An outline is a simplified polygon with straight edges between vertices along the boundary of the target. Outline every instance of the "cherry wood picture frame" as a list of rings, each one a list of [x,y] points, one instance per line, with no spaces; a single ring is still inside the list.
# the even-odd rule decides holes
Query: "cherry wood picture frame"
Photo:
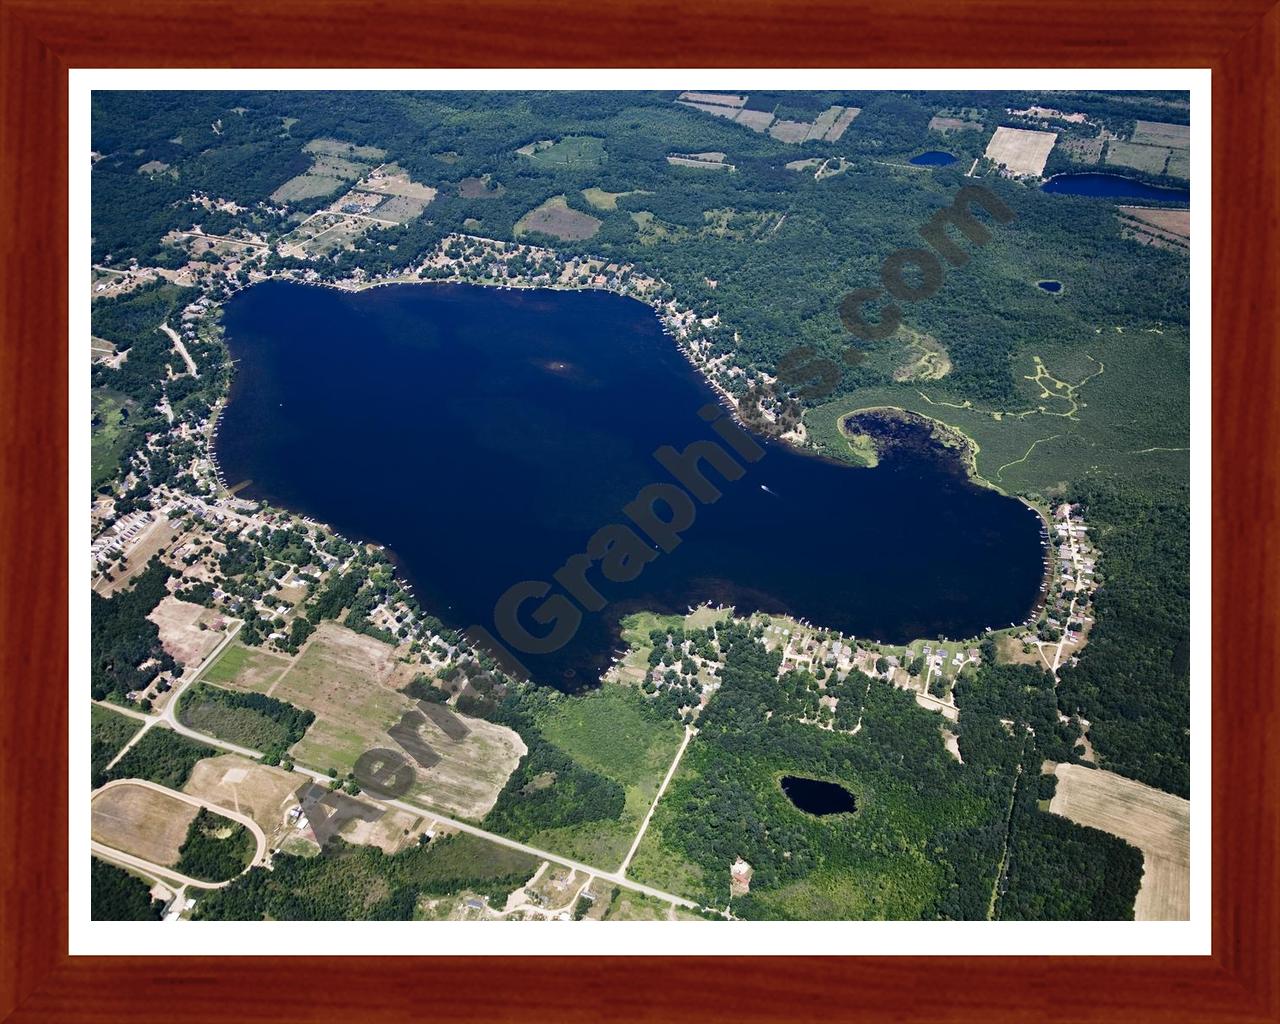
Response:
[[[1024,0],[886,0],[863,2],[741,0],[730,7],[619,0],[503,0],[493,3],[194,0],[0,0],[3,112],[0,124],[0,424],[0,1021],[57,1022],[502,1020],[803,1021],[1280,1021],[1279,754],[1277,703],[1278,454],[1277,227],[1280,223],[1280,7],[1267,0],[1035,3]],[[68,544],[87,540],[67,524],[68,393],[67,69],[78,67],[221,67],[1207,67],[1212,69],[1213,183],[1213,955],[1200,957],[715,958],[505,958],[71,957],[67,951]],[[376,7],[381,30],[365,18]]]

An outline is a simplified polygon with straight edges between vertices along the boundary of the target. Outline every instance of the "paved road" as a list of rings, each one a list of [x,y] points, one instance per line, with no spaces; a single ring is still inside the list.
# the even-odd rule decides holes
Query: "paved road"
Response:
[[[656,807],[675,772],[689,742],[696,731],[692,726],[686,725],[684,738],[643,821],[639,831],[618,871],[618,875],[624,875],[646,832]]]
[[[265,863],[267,855],[267,840],[262,828],[251,818],[241,813],[192,795],[157,784],[148,780],[131,778],[112,780],[93,792],[93,800],[108,790],[125,786],[134,786],[148,789],[220,815],[245,826],[254,836],[256,845],[255,855],[246,868],[258,864]]]
[[[620,886],[675,904],[696,909],[698,904],[682,897],[627,879],[622,871],[610,872],[537,848],[443,815],[429,806],[396,799],[376,799],[368,794],[362,794],[362,799],[378,807],[393,807],[415,815],[428,814],[441,824],[485,839],[496,844],[587,873]],[[191,729],[177,720],[176,711],[181,694],[205,672],[237,634],[243,623],[237,622],[234,628],[194,672],[188,673],[178,687],[173,690],[162,712],[156,716],[147,716],[153,721],[161,721],[176,732],[219,749],[239,754],[256,760],[263,756],[261,752],[236,745]],[[294,771],[326,785],[332,781],[327,774],[295,764]],[[213,805],[213,809],[225,814],[227,810]],[[687,731],[684,744],[690,739]]]
[[[218,882],[207,882],[184,875],[171,869],[159,866],[145,860],[105,846],[95,841],[91,841],[91,852],[100,859],[111,862],[123,867],[130,867],[141,871],[174,888],[185,886],[191,886],[209,890],[222,888],[230,884],[230,881]]]

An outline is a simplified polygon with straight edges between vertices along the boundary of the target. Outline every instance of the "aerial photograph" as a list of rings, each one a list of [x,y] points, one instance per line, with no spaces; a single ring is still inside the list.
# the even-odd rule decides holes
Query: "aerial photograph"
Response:
[[[90,194],[91,264],[72,276],[91,325],[87,476],[72,480],[73,515],[89,500],[89,586],[87,723],[72,747],[92,747],[88,814],[90,911],[100,921],[243,921],[1189,921],[1191,904],[1191,94],[1148,90],[719,91],[94,91],[90,105]]]

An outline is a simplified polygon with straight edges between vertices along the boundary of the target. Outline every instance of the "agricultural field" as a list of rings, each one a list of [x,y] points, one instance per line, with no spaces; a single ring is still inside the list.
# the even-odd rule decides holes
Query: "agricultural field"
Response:
[[[344,185],[356,181],[373,165],[385,157],[385,152],[374,147],[361,147],[334,139],[316,139],[303,146],[304,151],[312,155],[312,166],[305,172],[284,183],[270,196],[274,202],[288,203],[331,195]]]
[[[196,764],[183,790],[187,794],[247,816],[260,826],[267,837],[269,845],[275,845],[278,833],[284,833],[284,817],[289,807],[298,803],[296,791],[304,780],[298,775],[234,754],[224,754],[203,760]]]
[[[139,857],[159,866],[170,866],[177,860],[190,823],[196,816],[198,808],[190,803],[147,787],[126,784],[115,786],[96,795],[92,802],[91,833],[94,840],[114,849]]]
[[[1058,144],[1059,149],[1069,157],[1074,162],[1086,165],[1095,165],[1101,160],[1106,140],[1098,136],[1098,138],[1069,138],[1061,140]]]
[[[1185,150],[1190,147],[1190,125],[1173,124],[1138,120],[1130,139],[1133,144],[1166,147]]]
[[[118,713],[95,703],[91,709],[91,768],[95,786],[101,773],[112,759],[133,737],[143,724],[137,719]]]
[[[1050,812],[1119,837],[1142,850],[1145,870],[1134,910],[1136,920],[1188,920],[1190,908],[1190,801],[1109,772],[1071,764],[1060,764],[1056,767],[1057,787],[1049,807]]]
[[[158,626],[162,646],[184,668],[199,666],[225,636],[226,617],[214,610],[170,596],[165,597],[147,617]]]
[[[719,151],[710,151],[706,152],[681,154],[671,154],[666,157],[668,163],[677,166],[715,170],[735,170],[734,165],[726,162],[726,153]]]
[[[1125,236],[1134,238],[1139,241],[1167,248],[1185,249],[1189,248],[1190,226],[1190,211],[1162,208],[1153,208],[1129,206],[1118,206],[1117,211]]]
[[[350,772],[361,754],[376,747],[399,748],[390,733],[410,711],[412,732],[440,759],[428,768],[419,767],[417,782],[408,797],[425,801],[446,814],[478,819],[488,812],[525,750],[517,733],[503,726],[447,711],[467,730],[456,739],[400,690],[417,674],[413,668],[397,660],[391,645],[331,623],[322,624],[288,673],[273,688],[271,697],[314,712],[317,718],[291,752],[297,761],[322,772],[334,768],[341,776]]]
[[[256,647],[250,647],[237,640],[231,643],[201,677],[202,681],[234,689],[267,694],[279,678],[291,664],[290,659]]]
[[[1163,175],[1172,151],[1166,148],[1138,144],[1116,140],[1113,140],[1108,143],[1105,161],[1106,166],[1130,168],[1151,175]]]
[[[985,151],[985,156],[996,164],[1004,166],[1014,176],[1038,176],[1042,174],[1049,155],[1057,139],[1057,133],[999,126],[995,131]]]
[[[955,132],[971,130],[979,130],[983,128],[982,112],[976,109],[950,110],[945,108],[932,117],[928,125],[929,130],[945,135]]]
[[[344,213],[322,212],[308,218],[280,241],[280,253],[303,259],[309,259],[330,254],[349,245],[379,223],[366,216]]]
[[[603,140],[596,137],[570,135],[557,141],[542,140],[520,147],[516,152],[527,159],[531,165],[540,170],[588,170],[600,166],[608,159]]]
[[[569,207],[565,196],[561,195],[551,198],[527,213],[514,225],[513,234],[517,238],[532,232],[542,233],[566,241],[575,241],[591,238],[599,229],[602,222],[598,219]]]

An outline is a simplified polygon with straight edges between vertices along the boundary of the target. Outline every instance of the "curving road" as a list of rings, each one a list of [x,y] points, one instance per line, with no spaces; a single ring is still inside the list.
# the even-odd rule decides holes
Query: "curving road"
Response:
[[[628,879],[622,871],[606,871],[520,842],[457,819],[444,816],[428,806],[397,799],[381,799],[362,792],[361,799],[377,807],[393,807],[415,815],[428,815],[440,824],[572,869],[667,902],[694,909],[699,906],[696,902]],[[199,732],[178,722],[176,711],[182,693],[202,675],[236,636],[242,624],[238,622],[235,626],[194,672],[185,675],[180,685],[174,688],[164,708],[158,715],[146,716],[154,722],[159,722],[181,734],[210,746],[257,760],[263,756],[262,752],[239,746]],[[295,763],[293,771],[328,786],[333,781],[328,775]],[[210,809],[232,818],[232,813],[216,805],[210,805]],[[175,793],[163,787],[156,787],[167,793]],[[119,780],[119,782],[138,782],[142,780]],[[686,733],[686,745],[692,733]],[[674,762],[668,780],[674,770]]]
[[[248,816],[194,796],[142,779],[118,779],[109,782],[92,793],[91,802],[108,790],[125,786],[134,786],[146,788],[219,815],[246,827],[254,837],[256,846],[254,857],[243,871],[267,862],[267,838],[261,827]],[[193,878],[166,867],[91,840],[91,848],[105,859],[111,859],[154,875],[178,880],[183,884],[212,889],[230,884],[231,879],[221,882],[211,882]]]

